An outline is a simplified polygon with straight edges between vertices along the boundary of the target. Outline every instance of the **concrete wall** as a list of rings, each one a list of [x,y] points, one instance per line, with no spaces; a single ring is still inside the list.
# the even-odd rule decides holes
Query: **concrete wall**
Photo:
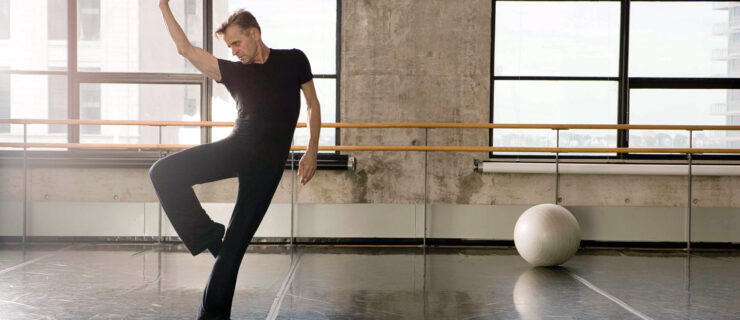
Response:
[[[343,3],[342,70],[340,114],[343,122],[488,122],[489,113],[489,82],[491,1],[350,1]],[[401,152],[363,152],[352,154],[360,159],[351,194],[347,194],[342,201],[349,202],[415,203],[423,201],[424,183],[423,153]],[[485,158],[486,153],[430,153],[429,158],[430,201],[458,201],[464,203],[469,194],[477,193],[483,185],[471,170],[474,158]],[[342,144],[399,145],[424,145],[426,132],[422,129],[344,129],[341,136]],[[487,130],[466,130],[437,129],[428,131],[428,144],[465,145],[488,145]],[[306,194],[308,201],[315,198],[315,194]]]
[[[343,1],[341,97],[341,122],[487,122],[489,118],[489,83],[491,2],[487,0],[436,1],[432,0]],[[355,236],[419,236],[419,206],[424,200],[424,152],[350,152],[358,160],[355,172],[319,171],[308,185],[296,187],[302,231],[305,236],[349,236],[345,233],[330,232],[346,227],[357,232]],[[430,236],[473,238],[510,239],[516,215],[529,206],[553,201],[555,184],[552,174],[484,174],[472,172],[473,159],[486,159],[487,153],[436,153],[428,153],[428,201],[438,209],[429,222]],[[686,176],[631,176],[565,175],[560,180],[561,204],[572,209],[584,224],[584,239],[638,241],[681,241],[688,186]],[[33,203],[62,202],[157,203],[145,169],[99,169],[37,168],[30,171],[30,196]],[[740,200],[733,191],[740,190],[740,177],[695,177],[692,190],[697,216],[706,208],[702,226],[706,241],[740,241],[736,234],[740,227]],[[341,129],[341,143],[349,145],[424,145],[426,132],[422,129]],[[488,145],[487,130],[436,129],[428,132],[428,144],[433,145]],[[194,187],[199,200],[209,203],[234,203],[236,191],[236,178]],[[22,200],[22,170],[0,165],[0,197],[7,203]],[[343,204],[357,206],[370,229],[352,229],[352,221],[335,222],[348,209],[331,209],[325,217],[320,214],[324,209]],[[272,202],[276,205],[290,203],[290,175],[287,171]],[[284,235],[285,228],[276,227],[273,231],[263,231],[262,235]],[[391,235],[384,228],[394,223],[404,227]],[[376,213],[387,217],[379,222],[371,219]],[[360,205],[378,205],[369,209]],[[285,219],[283,205],[280,219]]]

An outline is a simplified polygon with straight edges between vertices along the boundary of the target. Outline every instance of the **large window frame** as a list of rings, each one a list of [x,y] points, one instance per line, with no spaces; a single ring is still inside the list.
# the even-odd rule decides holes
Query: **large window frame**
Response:
[[[211,109],[212,81],[201,73],[156,73],[134,72],[87,72],[78,70],[78,0],[67,0],[67,67],[65,71],[53,70],[41,71],[19,70],[0,70],[2,76],[13,74],[59,76],[67,76],[67,109],[68,119],[80,119],[80,84],[161,84],[198,85],[200,89],[200,113],[201,121],[211,121]],[[27,150],[27,155],[31,163],[62,163],[72,166],[103,167],[144,167],[162,156],[162,151],[152,151],[105,149],[88,150],[82,149],[68,149],[64,151]],[[314,74],[314,78],[328,78],[336,80],[336,122],[340,121],[340,88],[342,0],[336,0],[337,15],[336,32],[336,74]],[[213,54],[213,38],[212,3],[208,0],[203,0],[203,39],[204,49]],[[67,142],[72,143],[80,143],[80,126],[67,124]],[[0,150],[0,159],[22,159],[23,150]],[[211,127],[201,127],[200,143],[207,143],[212,141]],[[338,127],[336,133],[336,145],[340,144]]]
[[[574,1],[593,1],[620,2],[619,64],[617,77],[534,76],[496,76],[494,72],[495,64],[495,41],[496,3],[500,0],[492,0],[491,17],[490,70],[489,123],[494,123],[494,99],[495,89],[494,82],[498,80],[517,81],[618,81],[617,124],[629,124],[629,101],[631,89],[740,89],[740,78],[725,77],[721,78],[658,77],[630,77],[628,72],[629,54],[630,6],[631,2],[677,2],[666,0],[570,0]],[[576,156],[565,154],[559,154],[559,159],[579,161],[608,162],[616,160],[627,162],[666,162],[680,160],[686,161],[686,155],[680,154],[646,154],[618,153],[613,156]],[[489,159],[509,161],[513,160],[548,161],[555,160],[555,155],[544,154],[540,155],[502,155],[489,152]],[[740,160],[740,155],[716,155],[694,154],[692,160]],[[629,145],[629,130],[617,130],[617,147],[626,149]],[[560,0],[506,0],[506,2],[517,1],[531,2],[536,1],[549,1],[556,2]],[[489,129],[489,146],[493,146],[493,129]],[[718,2],[705,0],[693,0],[690,2]]]

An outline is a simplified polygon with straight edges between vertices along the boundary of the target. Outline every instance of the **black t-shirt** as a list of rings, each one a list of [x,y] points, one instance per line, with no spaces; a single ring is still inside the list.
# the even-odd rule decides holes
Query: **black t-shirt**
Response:
[[[308,59],[301,50],[270,49],[267,61],[263,64],[252,63],[248,64],[218,59],[218,63],[222,79],[218,82],[224,84],[236,102],[238,114],[238,118],[277,125],[295,126],[300,112],[300,86],[313,78]]]

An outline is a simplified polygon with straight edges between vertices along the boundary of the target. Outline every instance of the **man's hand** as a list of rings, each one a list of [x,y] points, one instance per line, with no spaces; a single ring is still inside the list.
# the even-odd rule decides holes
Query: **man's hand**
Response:
[[[299,167],[297,175],[301,176],[301,184],[304,185],[311,179],[314,174],[316,170],[317,164],[317,151],[312,151],[308,150],[302,157],[299,163]]]

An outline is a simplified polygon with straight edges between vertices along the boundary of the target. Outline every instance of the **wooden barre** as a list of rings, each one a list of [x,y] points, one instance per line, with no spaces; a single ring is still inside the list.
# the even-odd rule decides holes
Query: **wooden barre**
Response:
[[[554,129],[565,130],[569,129],[640,130],[691,130],[695,131],[710,130],[740,130],[740,126],[730,126],[718,125],[714,126],[698,125],[647,125],[591,124],[501,124],[479,123],[448,123],[426,122],[391,123],[321,123],[322,128],[415,128],[424,129],[447,128],[470,129]],[[197,127],[233,127],[235,122],[189,121],[151,121],[129,120],[61,120],[39,119],[0,119],[0,123],[19,124],[57,124],[80,125],[124,125],[147,126],[174,126]],[[307,123],[301,122],[295,127],[300,128],[307,128]]]
[[[319,146],[317,150],[326,151],[436,151],[459,152],[522,152],[565,153],[680,153],[684,154],[689,153],[693,154],[704,153],[720,153],[725,154],[740,153],[740,149],[717,149],[695,148],[546,148],[524,147],[496,147],[474,146],[358,146],[342,145],[344,146]],[[64,143],[0,143],[0,147],[21,148],[59,148],[82,149],[154,149],[158,150],[167,149],[186,149],[197,145],[165,144],[98,144]],[[305,150],[306,146],[292,146],[290,150],[299,151]]]

